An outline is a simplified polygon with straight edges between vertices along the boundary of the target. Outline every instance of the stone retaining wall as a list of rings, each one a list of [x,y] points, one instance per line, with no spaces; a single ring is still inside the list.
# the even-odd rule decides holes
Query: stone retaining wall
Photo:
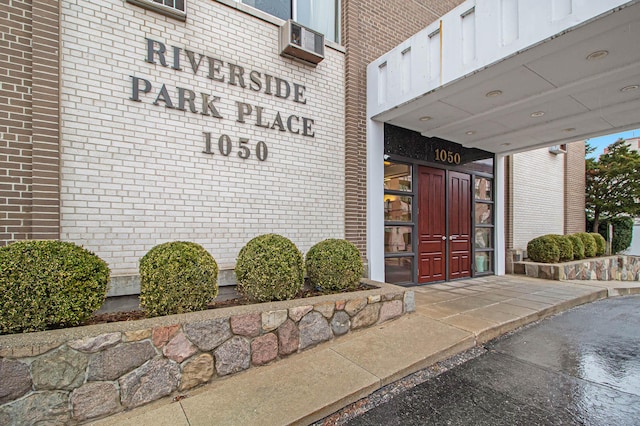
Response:
[[[342,335],[396,318],[415,310],[414,293],[401,287],[365,280],[365,283],[380,287],[372,290],[220,309],[134,321],[90,326],[17,335],[0,336],[0,425],[49,424],[73,424],[103,417],[148,403],[166,396],[183,392],[203,384],[244,370],[273,362]]]
[[[556,280],[594,280],[607,281],[611,280],[624,281],[640,281],[640,257],[634,256],[618,255],[620,256],[611,256],[554,264],[530,262],[515,262],[513,271],[517,274],[523,274],[531,277]]]

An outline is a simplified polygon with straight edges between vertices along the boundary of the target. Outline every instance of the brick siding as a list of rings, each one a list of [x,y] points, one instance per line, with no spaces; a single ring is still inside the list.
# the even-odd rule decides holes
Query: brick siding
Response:
[[[567,153],[557,156],[550,154],[547,148],[507,156],[505,163],[505,233],[507,272],[512,272],[513,261],[512,254],[515,250],[525,250],[527,242],[536,236],[549,233],[568,234],[585,231],[585,178],[584,174],[585,154],[585,145],[583,140],[567,144]],[[545,175],[545,180],[539,177]]]
[[[568,234],[585,231],[586,222],[585,213],[585,145],[584,140],[567,144],[567,152],[565,155],[565,198],[564,202],[565,206],[565,233]]]
[[[32,239],[58,239],[60,234],[59,224],[60,220],[59,161],[59,9],[59,0],[33,0],[33,42],[32,124],[33,128],[32,175]]]
[[[506,156],[504,163],[504,177],[505,175],[504,184],[504,200],[505,230],[504,228],[505,236],[505,249],[507,252],[507,264],[510,260],[508,251],[514,249],[513,232],[513,219],[514,221],[513,212],[513,156]]]
[[[321,239],[344,237],[344,53],[326,46],[324,59],[316,68],[278,56],[279,26],[212,0],[189,0],[186,23],[118,0],[95,2],[70,0],[63,2],[62,19],[61,129],[63,137],[61,152],[62,239],[80,243],[108,261],[114,275],[136,273],[139,258],[157,243],[174,240],[189,240],[203,245],[224,269],[233,267],[240,248],[256,235],[274,232],[288,237],[304,252]],[[224,83],[207,77],[207,59],[195,73],[183,51],[181,72],[159,63],[148,63],[146,37],[166,44],[168,58],[173,58],[171,45],[194,52],[196,61],[201,53],[245,68],[246,88],[230,84],[228,71]],[[174,103],[178,103],[177,87],[215,96],[221,118],[166,107],[166,103],[153,104],[163,83]],[[248,88],[250,69],[304,85],[306,104],[293,102],[293,95],[284,99]],[[290,114],[313,119],[314,138],[276,129],[266,129],[255,124],[257,106],[264,107],[264,119],[273,122],[277,110],[285,123]],[[246,161],[237,155],[240,137],[246,137],[253,152],[258,141],[265,141],[270,152],[267,161],[259,161],[253,153]],[[140,102],[132,101],[132,76],[149,80],[153,90],[140,94]],[[237,122],[237,100],[253,105],[254,113],[245,123]],[[221,134],[229,134],[234,148],[230,156],[220,155],[217,141]],[[213,154],[204,154],[204,132],[210,132]]]
[[[342,41],[347,50],[345,71],[346,93],[346,108],[345,121],[346,125],[345,184],[345,237],[356,245],[364,254],[366,249],[366,182],[367,178],[366,165],[366,67],[368,63],[382,55],[445,14],[464,1],[448,0],[400,0],[391,2],[370,0],[342,0]]]
[[[0,27],[4,29],[0,36],[0,105],[0,177],[0,246],[12,241],[30,238],[55,239],[59,237],[59,134],[58,130],[59,104],[58,100],[59,60],[59,5],[57,0],[3,0],[0,15]]]
[[[5,29],[0,36],[0,71],[1,75],[0,102],[0,177],[0,243],[3,245],[11,241],[30,237],[31,226],[31,165],[32,147],[31,114],[32,108],[31,99],[31,28],[32,12],[31,1],[3,0],[0,15],[0,27]]]
[[[564,234],[564,184],[565,154],[555,155],[549,152],[548,147],[512,155],[511,209],[513,218],[513,249],[526,249],[528,241],[538,236],[546,234]]]

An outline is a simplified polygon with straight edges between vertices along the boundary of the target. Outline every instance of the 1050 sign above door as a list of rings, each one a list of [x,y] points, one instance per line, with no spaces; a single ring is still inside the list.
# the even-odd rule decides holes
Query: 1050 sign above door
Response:
[[[451,151],[443,149],[438,149],[438,147],[435,151],[435,161],[442,162],[450,164],[454,164],[458,165],[461,161],[461,156],[459,153],[455,153]]]

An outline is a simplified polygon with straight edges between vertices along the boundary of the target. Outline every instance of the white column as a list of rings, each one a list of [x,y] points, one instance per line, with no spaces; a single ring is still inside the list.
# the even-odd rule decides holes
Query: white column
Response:
[[[383,158],[384,152],[384,124],[368,119],[367,128],[367,255],[369,270],[369,278],[378,281],[384,281],[385,276],[384,259],[384,162]]]
[[[505,155],[501,154],[497,154],[495,158],[495,190],[496,190],[494,203],[495,225],[494,231],[495,233],[495,249],[494,253],[495,259],[495,271],[496,275],[505,275],[505,269],[506,244],[505,237]]]

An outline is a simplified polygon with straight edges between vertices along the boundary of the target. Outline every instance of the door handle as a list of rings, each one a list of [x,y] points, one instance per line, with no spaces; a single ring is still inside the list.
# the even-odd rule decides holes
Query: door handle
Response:
[[[447,237],[446,236],[442,236],[442,240],[445,241],[447,240]]]

